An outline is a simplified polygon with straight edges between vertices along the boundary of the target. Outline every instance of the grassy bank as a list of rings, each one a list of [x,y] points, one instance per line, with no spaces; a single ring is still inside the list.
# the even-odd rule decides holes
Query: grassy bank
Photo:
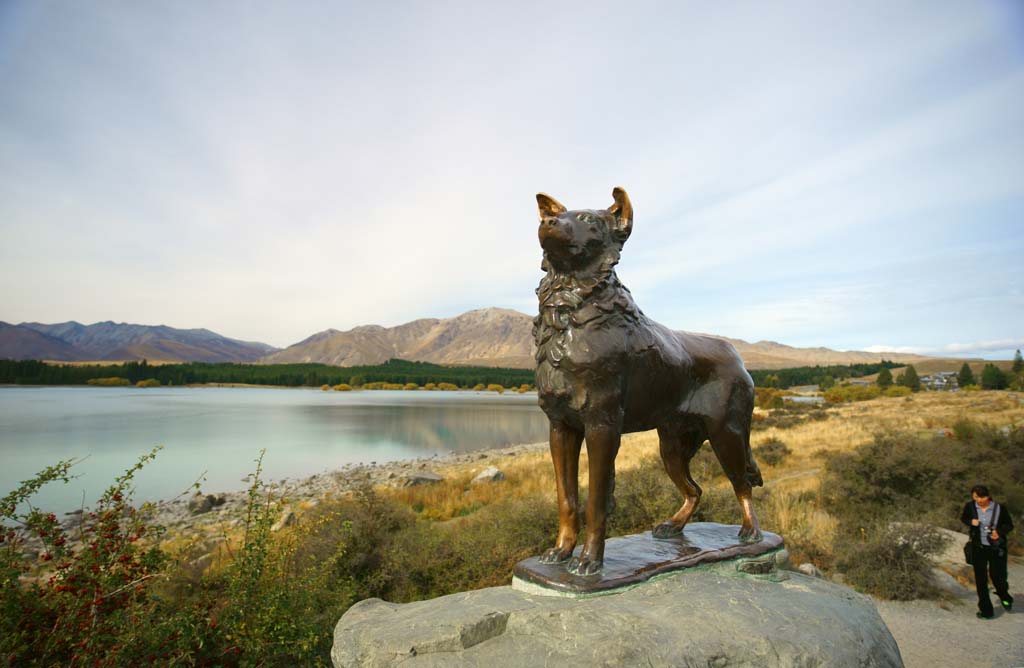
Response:
[[[50,550],[29,563],[20,556],[9,531],[3,545],[2,651],[12,665],[221,665],[254,666],[329,665],[330,632],[338,617],[356,601],[372,596],[403,602],[507,582],[513,563],[553,544],[556,520],[552,472],[545,451],[488,459],[506,474],[503,481],[473,485],[470,481],[484,464],[465,462],[437,468],[446,478],[437,484],[403,488],[369,486],[305,506],[291,524],[281,521],[287,499],[267,498],[254,480],[242,524],[226,528],[215,551],[163,534],[130,506],[131,476],[119,481],[82,528],[90,535],[77,554],[62,553],[55,521],[45,516],[22,517],[34,530],[45,532]],[[796,562],[812,562],[827,573],[843,572],[852,585],[879,596],[906,598],[935,595],[923,574],[935,540],[926,529],[907,529],[907,522],[957,527],[957,511],[972,484],[983,480],[1016,512],[1024,502],[1024,403],[1006,391],[967,393],[926,393],[826,407],[795,405],[757,413],[753,443],[767,483],[755,495],[763,527],[783,535]],[[627,435],[619,457],[613,535],[644,531],[676,510],[680,498],[659,465],[655,434]],[[732,492],[707,446],[695,458],[693,474],[706,491],[696,519],[734,523],[740,518]],[[67,472],[55,469],[43,477],[57,480]],[[14,497],[7,497],[4,512],[12,513]],[[580,471],[585,489],[586,453]]]

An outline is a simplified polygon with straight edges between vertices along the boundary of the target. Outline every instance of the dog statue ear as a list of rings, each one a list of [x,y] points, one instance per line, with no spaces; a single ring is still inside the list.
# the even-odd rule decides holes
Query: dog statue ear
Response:
[[[552,197],[544,193],[538,193],[536,197],[539,209],[539,216],[541,220],[567,212],[566,207]]]
[[[633,217],[633,209],[629,198],[625,190],[620,187],[615,187],[612,194],[615,202],[607,211],[613,215],[615,220],[614,232],[619,239],[624,242],[630,235],[632,227]]]

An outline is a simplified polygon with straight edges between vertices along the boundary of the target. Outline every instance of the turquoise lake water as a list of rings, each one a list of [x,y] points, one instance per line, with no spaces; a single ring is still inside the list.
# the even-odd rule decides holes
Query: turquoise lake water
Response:
[[[548,423],[533,394],[500,394],[479,392],[379,391],[339,392],[302,389],[5,387],[0,388],[0,496],[48,465],[62,459],[83,458],[73,469],[80,476],[69,484],[52,483],[41,490],[34,504],[47,510],[65,511],[89,504],[124,470],[157,444],[165,447],[137,477],[136,500],[168,499],[180,493],[205,472],[204,492],[244,489],[242,478],[254,470],[259,451],[265,447],[264,480],[299,477],[342,468],[345,464],[392,461],[546,440]]]

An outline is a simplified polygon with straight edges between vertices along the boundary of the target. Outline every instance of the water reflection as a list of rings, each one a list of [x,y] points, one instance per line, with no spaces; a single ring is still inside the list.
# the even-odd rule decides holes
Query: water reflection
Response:
[[[322,423],[324,429],[331,433],[330,439],[331,445],[369,445],[383,440],[402,444],[412,449],[428,452],[463,452],[483,448],[491,448],[541,440],[546,437],[547,423],[545,416],[534,406],[522,406],[510,404],[462,404],[446,401],[444,405],[401,405],[304,407],[304,419]]]
[[[283,389],[175,388],[144,390],[133,388],[0,388],[0,495],[43,468],[62,458],[86,458],[76,469],[81,476],[69,485],[46,486],[40,496],[40,504],[61,510],[80,506],[83,496],[91,501],[122,471],[157,443],[166,446],[155,462],[137,477],[140,499],[169,498],[184,489],[206,470],[206,490],[239,490],[260,449],[266,448],[265,467],[267,478],[297,477],[334,469],[350,463],[379,462],[541,441],[547,437],[547,422],[533,396],[459,392],[368,392],[346,393]]]

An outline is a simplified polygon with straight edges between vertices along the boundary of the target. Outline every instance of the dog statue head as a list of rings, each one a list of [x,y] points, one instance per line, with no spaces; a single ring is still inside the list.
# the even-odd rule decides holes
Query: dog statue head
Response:
[[[628,196],[622,188],[616,186],[613,190],[614,204],[605,210],[570,210],[546,193],[537,193],[540,224],[538,234],[548,269],[565,274],[577,274],[594,273],[611,268],[618,261],[621,248],[631,233],[633,217],[633,210]]]

